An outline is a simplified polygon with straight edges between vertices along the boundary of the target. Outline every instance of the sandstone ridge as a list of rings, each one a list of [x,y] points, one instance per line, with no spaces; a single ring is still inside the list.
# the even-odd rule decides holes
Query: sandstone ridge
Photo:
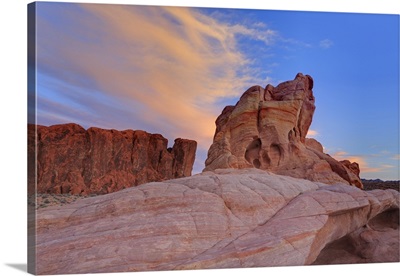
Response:
[[[57,274],[215,268],[258,267],[339,263],[399,262],[399,192],[392,190],[382,190],[364,191],[346,184],[329,185],[275,174],[254,168],[250,169],[223,169],[168,181],[148,183],[113,193],[92,198],[83,199],[62,207],[48,207],[37,211],[37,274]]]
[[[161,181],[169,179],[190,176],[192,171],[197,145],[196,141],[178,138],[172,148],[167,148],[168,140],[159,134],[152,134],[138,130],[126,130],[122,131],[114,130],[109,130],[92,127],[86,130],[77,124],[64,124],[47,127],[38,125],[28,125],[28,161],[33,169],[37,158],[37,192],[42,193],[103,194],[117,191],[126,188],[153,181]],[[28,177],[28,192],[32,195],[35,191],[35,179],[34,170],[30,170]]]
[[[313,94],[313,88],[314,82],[311,76],[298,73],[294,80],[284,82],[275,87],[269,84],[264,88],[260,86],[253,86],[245,92],[235,106],[226,106],[216,120],[216,129],[212,145],[209,149],[204,171],[211,171],[216,169],[233,168],[237,169],[248,168],[257,168],[279,174],[331,184],[338,183],[344,183],[363,188],[359,175],[360,171],[358,164],[347,161],[338,161],[323,152],[323,147],[317,140],[306,138],[315,110],[315,98]]]

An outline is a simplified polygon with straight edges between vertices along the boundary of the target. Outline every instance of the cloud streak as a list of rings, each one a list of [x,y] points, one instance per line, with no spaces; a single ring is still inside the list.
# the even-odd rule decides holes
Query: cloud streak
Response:
[[[333,45],[333,41],[332,41],[328,39],[323,39],[325,40],[320,41],[319,46],[322,48],[327,49],[332,47]]]
[[[318,136],[319,135],[318,131],[309,129],[306,136],[308,138],[314,138]]]
[[[393,158],[390,159],[399,160],[400,160],[400,154],[397,154],[391,157]]]
[[[211,143],[215,128],[214,120],[224,107],[217,104],[223,99],[231,99],[240,95],[248,86],[253,85],[259,81],[252,72],[252,61],[238,49],[237,36],[244,36],[266,43],[272,43],[275,32],[260,24],[257,28],[242,25],[222,23],[194,9],[184,8],[83,4],[78,6],[79,17],[74,14],[76,6],[63,6],[60,21],[65,21],[61,26],[53,25],[46,17],[50,10],[40,19],[38,54],[39,67],[43,75],[60,83],[67,83],[68,89],[55,87],[63,87],[56,84],[52,95],[46,94],[51,100],[46,102],[46,108],[40,117],[46,124],[46,118],[74,118],[63,113],[59,106],[64,101],[69,101],[87,110],[81,114],[91,112],[94,119],[88,122],[103,122],[107,127],[114,121],[114,128],[135,128],[146,125],[149,131],[157,131],[171,139],[181,137],[198,140],[200,148],[207,149]],[[106,111],[104,102],[112,97],[114,107]],[[88,124],[84,117],[77,123]],[[53,111],[57,116],[49,116]],[[51,102],[55,103],[52,110]]]
[[[352,155],[344,151],[339,151],[332,154],[332,157],[338,160],[349,160],[349,161],[358,163],[360,168],[361,173],[373,173],[382,172],[386,170],[390,169],[394,167],[393,165],[385,164],[381,164],[378,166],[371,166],[368,161],[368,156],[356,155]]]

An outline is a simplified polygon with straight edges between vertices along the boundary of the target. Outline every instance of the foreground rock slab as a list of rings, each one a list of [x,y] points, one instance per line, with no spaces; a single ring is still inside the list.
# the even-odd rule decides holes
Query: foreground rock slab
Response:
[[[35,192],[35,183],[37,179],[37,193],[74,194],[104,194],[153,181],[161,181],[176,178],[190,176],[193,167],[197,145],[196,141],[179,138],[175,140],[173,147],[168,149],[168,140],[159,134],[152,134],[138,130],[109,130],[92,127],[86,130],[79,125],[71,123],[47,127],[38,125],[28,125],[28,160],[31,169],[28,173],[28,187],[30,195]],[[36,167],[37,177],[34,172]]]
[[[80,200],[65,206],[40,209],[37,213],[37,274],[56,274],[187,269],[255,267],[320,264],[326,262],[326,255],[333,264],[341,254],[334,254],[329,258],[331,252],[339,252],[341,239],[350,239],[354,241],[352,250],[345,251],[356,259],[372,262],[399,261],[399,228],[394,214],[399,210],[399,192],[392,190],[375,190],[366,192],[354,187],[342,184],[328,185],[290,177],[277,175],[257,169],[240,170],[226,169],[173,180],[149,183],[110,194]],[[383,229],[388,232],[382,236]],[[381,242],[376,242],[381,235]],[[339,241],[335,248],[334,241]]]

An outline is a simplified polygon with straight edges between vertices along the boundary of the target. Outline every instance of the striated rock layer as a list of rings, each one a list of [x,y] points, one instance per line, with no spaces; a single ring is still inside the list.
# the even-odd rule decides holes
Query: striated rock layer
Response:
[[[257,169],[246,169],[242,170],[226,169],[173,180],[149,183],[111,194],[80,200],[62,207],[48,207],[37,211],[37,274],[55,274],[187,269],[255,267],[317,264],[351,262],[399,262],[399,231],[398,227],[399,193],[393,190],[375,190],[367,192],[344,184],[329,185],[285,176],[281,176]]]
[[[315,109],[315,99],[313,93],[313,80],[310,76],[299,73],[294,80],[282,83],[275,87],[269,84],[265,88],[254,86],[248,89],[241,97],[235,106],[226,106],[216,121],[216,130],[212,145],[209,149],[204,171],[210,171],[223,168],[258,168],[276,173],[330,184],[339,183],[345,183],[362,188],[358,164],[347,161],[340,162],[324,153],[322,145],[314,139],[307,139],[306,136],[310,126]]]
[[[197,145],[196,141],[178,138],[172,148],[167,148],[168,140],[159,134],[151,134],[138,130],[126,130],[122,131],[108,130],[92,127],[87,130],[76,124],[64,124],[47,127],[31,125],[28,126],[28,159],[33,169],[37,157],[37,192],[42,193],[103,194],[117,191],[126,188],[153,181],[160,181],[175,178],[190,176],[195,158],[195,154]],[[31,169],[28,178],[29,192],[33,194],[35,186],[35,173]],[[35,133],[35,126],[37,130],[37,137]]]

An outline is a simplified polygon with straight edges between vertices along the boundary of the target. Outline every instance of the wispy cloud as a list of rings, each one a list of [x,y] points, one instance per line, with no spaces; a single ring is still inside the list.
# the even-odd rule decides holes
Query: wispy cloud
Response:
[[[380,166],[383,168],[388,169],[394,168],[396,166],[385,164],[384,164]]]
[[[282,42],[282,48],[283,48],[289,51],[295,51],[300,48],[311,48],[314,46],[310,43],[299,40],[291,38],[285,37],[281,35],[279,35],[277,41],[278,39],[281,44]],[[291,58],[291,56],[287,56],[290,58]]]
[[[395,154],[397,155],[394,155],[390,158],[396,160],[400,160],[400,154]]]
[[[306,138],[313,138],[318,136],[320,134],[315,130],[313,130],[309,129],[306,136],[308,137]]]
[[[339,151],[332,154],[332,157],[339,161],[342,160],[349,160],[349,161],[358,163],[360,167],[361,172],[364,173],[375,173],[385,171],[385,170],[393,168],[393,165],[383,164],[378,165],[380,166],[371,166],[368,161],[368,156],[356,155],[352,155],[344,151]]]
[[[155,129],[169,138],[182,137],[198,140],[200,148],[208,149],[215,130],[215,119],[222,109],[218,104],[220,99],[237,97],[248,87],[258,82],[252,71],[252,61],[238,49],[237,37],[242,36],[268,44],[273,43],[275,32],[262,24],[250,26],[222,23],[194,9],[184,8],[81,4],[79,9],[80,17],[67,9],[60,15],[67,24],[60,26],[54,25],[44,17],[40,22],[38,53],[40,67],[43,74],[62,82],[68,83],[68,89],[58,89],[59,94],[51,99],[55,103],[66,100],[75,102],[79,106],[82,93],[92,101],[86,101],[84,107],[96,114],[95,121],[109,125],[114,123],[115,128],[135,128],[139,126],[148,125],[148,131]],[[115,104],[116,113],[104,111],[104,102],[111,96]],[[46,115],[53,113],[59,114],[58,118],[65,118],[63,112],[55,104],[53,111],[50,104],[46,106]],[[116,111],[123,108],[123,112]],[[83,117],[81,123],[86,121]]]
[[[252,25],[256,28],[252,28],[247,26],[236,24],[230,27],[229,28],[232,33],[238,35],[236,34],[244,35],[252,39],[264,42],[265,45],[270,45],[274,43],[277,37],[277,32],[273,30],[267,29],[266,28],[265,24],[260,23],[262,25],[258,24]]]
[[[325,40],[321,40],[319,43],[319,46],[325,49],[331,48],[333,45],[333,41],[332,41],[328,39],[323,39]]]

